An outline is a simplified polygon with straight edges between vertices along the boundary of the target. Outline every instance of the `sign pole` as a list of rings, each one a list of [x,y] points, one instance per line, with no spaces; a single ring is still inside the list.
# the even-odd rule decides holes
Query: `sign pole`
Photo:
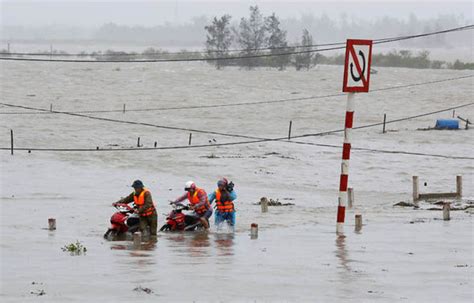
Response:
[[[349,171],[349,164],[351,145],[351,133],[353,124],[354,112],[354,103],[355,93],[351,92],[352,93],[348,93],[346,109],[344,136],[342,155],[341,171],[340,180],[338,203],[337,220],[336,232],[339,234],[343,233],[343,226],[345,219],[345,208],[347,204],[348,175]]]
[[[348,39],[346,45],[346,50],[343,81],[343,92],[348,92],[347,100],[342,157],[341,170],[339,192],[336,231],[337,234],[342,234],[345,217],[345,209],[347,204],[348,196],[349,163],[351,147],[351,134],[353,125],[355,105],[354,100],[356,92],[369,92],[370,71],[372,47],[372,40],[362,40]]]

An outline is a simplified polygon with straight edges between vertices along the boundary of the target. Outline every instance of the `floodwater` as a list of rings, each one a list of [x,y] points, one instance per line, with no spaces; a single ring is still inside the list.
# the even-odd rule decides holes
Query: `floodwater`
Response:
[[[474,162],[469,160],[360,151],[353,150],[351,157],[350,185],[355,190],[355,208],[347,210],[344,238],[335,235],[335,224],[341,149],[279,142],[169,150],[104,151],[108,148],[134,147],[139,136],[144,147],[186,146],[191,132],[109,122],[57,114],[1,114],[0,119],[0,147],[10,147],[10,129],[14,130],[16,148],[101,148],[91,152],[54,152],[0,151],[1,271],[0,299],[4,302],[110,302],[119,300],[165,302],[431,302],[436,301],[469,302],[473,301],[473,224],[471,212],[451,211],[451,221],[442,221],[442,212],[394,208],[393,203],[411,200],[411,176],[419,175],[421,192],[455,191],[455,175],[463,175],[463,194],[466,200],[473,200]],[[66,111],[122,109],[126,103],[126,110],[251,102],[332,94],[341,92],[342,67],[320,66],[310,71],[237,70],[231,67],[218,72],[205,64],[73,64],[2,62],[0,79],[2,102],[39,108]],[[130,183],[139,177],[150,189],[157,204],[160,226],[170,209],[167,201],[180,195],[185,181],[192,179],[209,192],[222,175],[234,181],[238,195],[236,233],[160,233],[156,242],[145,241],[140,249],[134,248],[131,241],[106,241],[102,238],[114,210],[110,204],[130,192]],[[97,117],[268,138],[287,136],[289,120],[293,123],[292,135],[298,135],[340,129],[344,120],[345,96],[330,98],[230,107],[156,111],[137,111],[86,114]],[[410,116],[472,102],[474,89],[472,78],[450,82],[356,95],[356,126],[381,122],[385,112],[388,120]],[[433,126],[437,118],[450,118],[452,111],[387,125],[388,132],[382,135],[381,126],[353,131],[353,147],[473,157],[472,130],[446,131],[420,131],[416,129]],[[371,79],[371,89],[471,75],[469,71],[425,70],[382,68]],[[192,145],[244,141],[248,139],[192,132]],[[263,215],[255,204],[263,196],[296,204],[288,207],[271,207]],[[342,133],[297,139],[305,142],[342,145]],[[87,247],[86,255],[71,256],[60,248],[77,240]],[[474,120],[473,106],[456,109],[456,115]],[[362,213],[364,225],[360,232],[354,232],[354,213]],[[250,239],[250,223],[259,223],[258,239]],[[57,231],[46,230],[49,217],[57,218]],[[0,113],[29,111],[2,106]]]

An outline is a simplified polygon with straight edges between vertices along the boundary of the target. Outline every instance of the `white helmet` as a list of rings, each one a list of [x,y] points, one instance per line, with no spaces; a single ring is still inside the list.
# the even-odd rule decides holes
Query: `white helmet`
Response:
[[[194,190],[196,187],[195,183],[192,181],[188,181],[187,183],[186,181],[185,187],[185,191],[190,191],[188,190],[192,189]]]

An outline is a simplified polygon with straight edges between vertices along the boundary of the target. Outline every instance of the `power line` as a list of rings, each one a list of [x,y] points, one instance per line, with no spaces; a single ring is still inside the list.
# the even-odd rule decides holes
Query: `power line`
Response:
[[[345,49],[345,46],[341,46],[337,47],[333,47],[321,49],[313,50],[306,50],[300,51],[288,52],[269,54],[258,54],[242,56],[217,57],[207,58],[187,58],[165,59],[156,59],[134,60],[83,60],[61,59],[47,59],[8,57],[0,57],[0,60],[9,61],[18,61],[41,62],[51,62],[74,63],[151,63],[174,62],[189,62],[212,61],[234,60],[249,59],[269,57],[277,56],[281,56],[319,52],[343,49]]]
[[[286,49],[290,50],[304,48],[314,48],[331,46],[346,45],[346,41],[342,42],[336,42],[316,44],[306,45],[297,45],[289,46],[271,47],[244,49],[214,50],[186,51],[170,52],[165,50],[160,53],[153,54],[125,53],[121,52],[113,53],[52,53],[43,52],[39,53],[15,52],[0,52],[0,55],[31,56],[65,57],[95,57],[112,56],[135,57],[146,56],[144,57],[155,56],[182,55],[183,54],[207,54],[212,53],[235,52],[245,52],[268,51]],[[438,31],[425,33],[417,35],[410,35],[372,39],[375,44],[387,42],[399,41],[407,39],[422,37],[452,32],[453,31],[459,31],[471,29],[474,25],[468,25],[459,27]]]
[[[49,62],[80,63],[131,63],[135,62],[144,63],[173,62],[183,62],[206,61],[236,60],[280,56],[284,56],[298,54],[313,53],[334,50],[345,49],[345,45],[341,46],[337,46],[319,49],[314,49],[298,51],[293,51],[277,53],[263,54],[258,54],[242,56],[210,57],[212,58],[187,58],[165,59],[126,60],[82,60],[60,59],[47,59],[8,57],[0,57],[0,60],[13,61]],[[449,29],[415,35],[395,37],[391,38],[383,38],[375,41],[374,44],[388,43],[410,39],[459,31],[470,30],[474,28],[474,25],[468,25],[466,26],[458,27]],[[331,43],[327,45],[338,45],[343,42],[338,43]],[[245,52],[249,50],[241,50]],[[48,55],[52,57],[52,54]]]
[[[128,109],[127,112],[139,112],[162,111],[180,110],[199,109],[227,107],[232,107],[256,105],[269,104],[292,102],[305,101],[328,98],[344,96],[346,93],[333,93],[335,94],[330,94],[315,96],[271,100],[248,102],[243,102],[224,104],[202,105],[181,106],[173,107],[150,108],[132,109]],[[440,83],[465,79],[474,77],[474,75],[467,75],[451,78],[449,78],[417,83],[403,85],[393,86],[371,90],[371,92],[375,92],[400,89]],[[34,109],[38,112],[27,113],[23,112],[5,112],[0,114],[58,114],[59,112],[42,109]],[[91,110],[87,111],[68,111],[68,113],[80,114],[91,113],[106,113],[123,112],[123,110]]]

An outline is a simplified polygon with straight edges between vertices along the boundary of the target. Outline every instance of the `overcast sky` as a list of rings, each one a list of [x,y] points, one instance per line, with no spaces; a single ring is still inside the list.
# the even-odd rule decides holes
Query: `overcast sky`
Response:
[[[162,1],[140,0],[136,1],[106,0],[99,1],[83,0],[63,0],[59,1],[29,0],[0,0],[1,8],[1,26],[17,25],[28,26],[59,25],[65,25],[85,27],[96,27],[109,22],[125,25],[137,25],[152,26],[167,23],[182,23],[190,21],[193,17],[205,15],[210,17],[227,13],[231,14],[235,19],[248,15],[248,6],[258,4],[264,14],[274,12],[282,18],[293,17],[299,17],[304,14],[320,15],[324,13],[333,18],[339,18],[344,12],[348,17],[365,18],[371,19],[384,16],[390,16],[407,19],[411,12],[420,18],[430,18],[445,14],[463,15],[465,19],[473,20],[473,1],[426,1],[422,0],[414,1],[401,0],[357,1],[353,0],[333,1],[304,0],[296,1],[281,1],[211,0],[206,1],[190,0]]]

